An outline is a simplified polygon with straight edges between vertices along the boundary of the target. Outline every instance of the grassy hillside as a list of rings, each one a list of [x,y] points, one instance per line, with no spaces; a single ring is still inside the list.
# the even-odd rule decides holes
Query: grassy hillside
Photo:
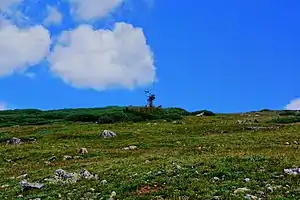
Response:
[[[137,120],[120,120],[116,123],[90,123],[88,119],[83,123],[70,120],[70,115],[84,115],[88,113],[98,116],[111,116],[107,109],[44,111],[32,110],[6,111],[0,113],[1,124],[0,133],[0,199],[110,199],[152,199],[246,199],[300,199],[300,177],[284,174],[284,168],[300,167],[299,147],[300,143],[300,127],[296,120],[288,121],[287,118],[298,119],[297,113],[283,114],[288,111],[270,111],[210,116],[191,116],[197,113],[190,113],[179,109],[167,110],[160,114],[150,117],[151,121],[143,121],[148,119],[143,115]],[[65,184],[51,183],[45,179],[51,177],[55,170],[62,169],[68,172],[80,172],[83,168],[99,176],[98,180],[93,179],[89,180],[84,179],[72,184]],[[24,179],[33,182],[43,183],[45,188],[22,191],[19,182]],[[99,134],[106,129],[114,131],[117,137],[103,139]],[[24,143],[17,145],[9,145],[5,142],[12,137],[20,138]],[[120,107],[109,107],[115,112],[128,114]],[[174,114],[181,117],[175,120],[164,116]],[[82,154],[78,152],[80,148],[87,148],[88,154]],[[41,125],[24,125],[32,120]],[[125,148],[136,145],[135,149]],[[140,116],[136,112],[130,116]],[[27,177],[17,177],[25,173]],[[40,123],[43,119],[47,122]],[[102,122],[97,118],[96,122]]]
[[[205,110],[201,111],[193,112],[189,112],[183,109],[177,108],[166,108],[149,113],[150,112],[139,111],[139,107],[126,107],[110,106],[102,108],[82,109],[69,109],[55,110],[43,111],[36,109],[10,110],[4,111],[0,111],[0,127],[5,127],[15,125],[41,125],[57,123],[82,122],[91,122],[105,124],[109,123],[124,122],[139,122],[143,121],[150,120],[164,119],[169,121],[174,120],[182,119],[182,116],[192,115],[204,112],[205,115],[214,115],[214,113]]]

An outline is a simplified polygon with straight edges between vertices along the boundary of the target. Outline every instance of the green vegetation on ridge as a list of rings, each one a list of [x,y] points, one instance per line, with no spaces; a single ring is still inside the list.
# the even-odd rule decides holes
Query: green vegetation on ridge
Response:
[[[170,121],[182,119],[183,116],[193,115],[198,114],[203,112],[205,116],[206,115],[214,115],[214,113],[206,110],[202,111],[193,112],[191,113],[183,109],[179,108],[164,108],[160,110],[156,110],[152,112],[143,111],[139,111],[139,107],[128,107],[130,108],[114,106],[111,106],[103,108],[91,108],[73,109],[51,110],[47,111],[43,111],[36,109],[8,110],[4,111],[0,111],[0,127],[3,127],[15,125],[42,125],[56,123],[79,122],[92,122],[102,124],[114,123],[119,122],[138,122],[150,120],[157,120],[162,119]]]
[[[275,123],[273,119],[283,119],[296,116],[281,115],[284,111],[270,111],[208,116],[194,116],[179,109],[183,118],[175,123],[167,120],[145,121],[131,123],[123,122],[111,124],[81,123],[69,121],[61,121],[55,124],[4,127],[0,129],[0,199],[23,199],[27,200],[36,198],[47,199],[108,199],[114,190],[117,196],[113,199],[132,200],[144,199],[177,200],[211,199],[232,200],[250,199],[287,200],[300,199],[300,181],[299,176],[286,175],[283,170],[287,168],[300,167],[300,127],[298,123],[282,124]],[[51,184],[45,180],[51,176],[55,170],[62,169],[68,172],[79,172],[83,167],[93,174],[99,174],[99,180],[81,180],[74,184]],[[83,113],[87,111],[99,113],[101,109],[66,109],[55,111],[20,110],[0,112],[0,116],[6,115],[17,116],[31,116],[53,112],[59,115],[64,112],[69,114]],[[19,182],[25,178],[16,178],[24,173],[28,174],[26,179],[31,182],[37,182],[45,184],[45,188],[22,191]],[[104,130],[111,130],[117,133],[117,137],[105,139],[99,135]],[[21,138],[24,143],[19,145],[9,145],[5,142],[12,137]],[[81,148],[86,148],[89,153],[82,155],[77,151]],[[123,108],[114,107],[109,107],[109,109],[125,112]],[[137,149],[124,149],[132,145]],[[35,138],[37,142],[32,142],[31,138]]]

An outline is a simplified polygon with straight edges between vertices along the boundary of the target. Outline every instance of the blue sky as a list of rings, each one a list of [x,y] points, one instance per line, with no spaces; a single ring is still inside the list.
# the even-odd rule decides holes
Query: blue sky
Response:
[[[205,1],[189,0],[181,2],[150,0],[103,0],[99,1],[87,0],[46,0],[42,1],[18,0],[5,0],[7,4],[0,5],[2,26],[0,25],[0,99],[2,108],[27,108],[50,109],[77,107],[100,107],[110,105],[144,105],[146,100],[143,90],[150,88],[157,97],[156,104],[166,107],[180,107],[190,110],[207,109],[217,112],[238,112],[258,110],[263,108],[276,109],[300,109],[300,83],[298,79],[300,72],[300,42],[299,37],[300,1],[278,1],[264,0],[240,1],[236,0],[220,1]]]

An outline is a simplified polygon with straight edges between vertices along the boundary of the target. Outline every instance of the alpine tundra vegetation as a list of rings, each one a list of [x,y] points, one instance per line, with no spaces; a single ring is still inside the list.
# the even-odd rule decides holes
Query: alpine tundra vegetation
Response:
[[[296,199],[300,196],[299,175],[300,160],[299,156],[300,134],[299,118],[297,111],[276,111],[266,110],[244,113],[220,114],[207,111],[191,112],[176,108],[162,109],[156,114],[143,112],[135,110],[128,115],[128,108],[114,107],[105,108],[57,110],[53,111],[25,110],[0,111],[1,122],[0,145],[0,199],[186,199]],[[103,115],[108,116],[124,116],[114,121],[100,123]],[[75,120],[67,121],[75,116],[97,116],[99,120],[95,122],[79,117]],[[178,119],[171,119],[174,115]]]

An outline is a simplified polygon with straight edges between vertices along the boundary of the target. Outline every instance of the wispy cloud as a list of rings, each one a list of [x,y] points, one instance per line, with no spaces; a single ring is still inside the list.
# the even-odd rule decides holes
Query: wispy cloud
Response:
[[[7,110],[8,108],[7,104],[3,102],[0,102],[0,111]]]
[[[112,12],[126,0],[76,0],[68,0],[70,4],[71,8],[71,12],[73,16],[77,19],[86,21],[89,20],[95,20],[93,19],[104,17]]]
[[[48,6],[47,11],[48,11],[48,15],[46,19],[45,18],[44,22],[46,25],[55,24],[60,24],[62,20],[62,15],[58,10],[57,8]]]

